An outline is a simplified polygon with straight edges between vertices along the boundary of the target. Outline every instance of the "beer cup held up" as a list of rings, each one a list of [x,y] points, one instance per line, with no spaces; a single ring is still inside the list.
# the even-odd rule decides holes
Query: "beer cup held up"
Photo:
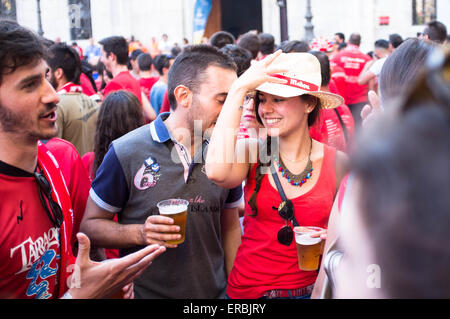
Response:
[[[170,199],[159,202],[157,205],[160,215],[172,218],[174,221],[174,225],[180,226],[180,233],[182,237],[179,240],[167,241],[166,240],[167,244],[182,244],[185,240],[185,235],[187,212],[189,202],[185,200],[181,199]],[[178,234],[177,232],[173,234]]]
[[[313,271],[319,269],[320,256],[322,255],[323,245],[323,240],[319,237],[313,238],[309,235],[325,230],[319,227],[307,226],[309,227],[295,227],[294,230],[298,257],[298,261],[299,269],[306,271]]]

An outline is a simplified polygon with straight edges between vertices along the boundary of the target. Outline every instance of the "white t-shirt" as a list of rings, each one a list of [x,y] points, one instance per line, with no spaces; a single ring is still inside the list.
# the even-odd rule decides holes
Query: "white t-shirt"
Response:
[[[158,47],[162,54],[171,54],[171,46],[168,41],[163,41],[162,39],[159,43]]]
[[[380,74],[385,61],[386,61],[387,57],[383,57],[383,58],[376,60],[370,68],[369,71],[376,75],[377,77]]]

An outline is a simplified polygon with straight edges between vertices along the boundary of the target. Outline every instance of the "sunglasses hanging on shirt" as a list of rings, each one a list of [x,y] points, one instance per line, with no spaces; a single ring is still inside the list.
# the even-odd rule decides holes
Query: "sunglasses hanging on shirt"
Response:
[[[53,190],[49,182],[43,173],[39,173],[35,170],[34,175],[37,182],[39,190],[39,195],[41,203],[49,218],[52,223],[56,228],[60,228],[64,220],[62,210],[58,203],[55,202],[52,197]]]
[[[288,200],[285,194],[280,181],[277,174],[274,166],[272,165],[270,169],[275,183],[282,201],[278,208],[278,213],[281,218],[285,220],[285,225],[279,230],[277,234],[277,238],[280,244],[288,246],[292,243],[294,237],[294,233],[291,227],[288,222],[292,223],[294,227],[299,226],[298,222],[295,217],[295,213],[294,206],[291,200]]]

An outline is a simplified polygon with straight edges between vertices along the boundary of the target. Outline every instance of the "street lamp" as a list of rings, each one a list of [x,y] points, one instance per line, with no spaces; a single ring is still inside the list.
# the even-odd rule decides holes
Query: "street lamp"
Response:
[[[42,27],[41,15],[40,0],[37,0],[37,9],[38,25],[38,34],[41,36],[43,36],[44,33]]]
[[[288,34],[287,15],[287,9],[286,0],[277,0],[277,4],[280,8],[280,28],[281,42],[289,40],[288,39]]]
[[[304,28],[305,28],[305,33],[304,40],[308,43],[310,43],[314,38],[314,33],[313,31],[314,27],[311,21],[313,17],[311,9],[311,1],[309,0],[307,0],[306,5],[307,3],[306,9],[306,13],[305,17],[307,21]]]

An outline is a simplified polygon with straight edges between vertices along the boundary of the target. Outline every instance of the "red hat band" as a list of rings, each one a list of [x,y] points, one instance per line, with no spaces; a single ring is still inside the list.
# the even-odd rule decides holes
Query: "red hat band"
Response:
[[[316,85],[306,81],[301,80],[278,74],[271,74],[271,76],[281,79],[286,80],[287,82],[280,85],[285,85],[289,86],[308,91],[318,91],[319,87]]]

